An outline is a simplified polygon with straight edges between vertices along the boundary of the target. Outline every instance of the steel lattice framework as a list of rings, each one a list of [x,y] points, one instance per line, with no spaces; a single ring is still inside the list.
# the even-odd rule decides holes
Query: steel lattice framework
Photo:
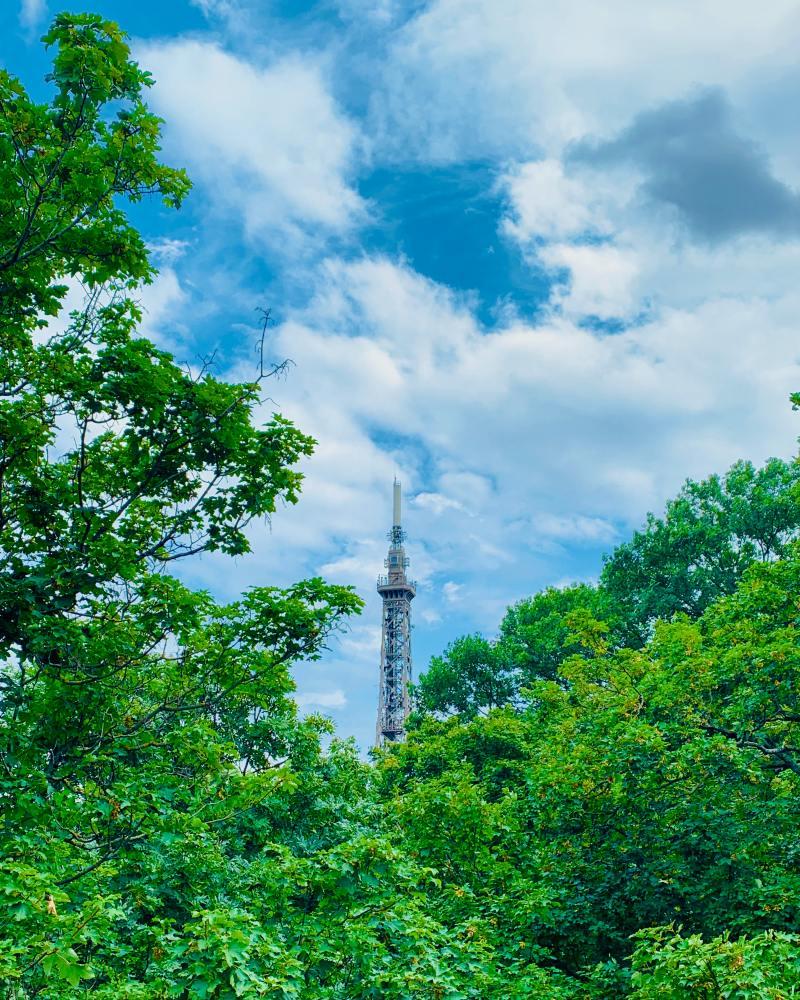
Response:
[[[416,583],[407,579],[406,571],[409,564],[403,546],[405,535],[401,526],[401,486],[394,480],[393,526],[389,535],[390,546],[385,564],[388,575],[378,577],[377,589],[383,600],[381,652],[378,711],[376,731],[376,745],[380,746],[387,742],[401,740],[405,734],[405,725],[409,712],[409,687],[412,677],[411,642],[411,604],[416,592]]]

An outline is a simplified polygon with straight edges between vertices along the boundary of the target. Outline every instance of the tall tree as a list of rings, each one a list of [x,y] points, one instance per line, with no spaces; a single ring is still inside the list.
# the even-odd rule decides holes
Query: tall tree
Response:
[[[500,627],[500,642],[506,651],[506,655],[518,667],[521,684],[527,685],[539,680],[556,680],[562,665],[567,658],[585,650],[576,637],[576,627],[582,616],[588,615],[599,621],[612,624],[612,633],[619,630],[618,616],[604,589],[584,584],[563,588],[548,588],[532,597],[521,600],[507,610]]]
[[[469,717],[485,713],[493,708],[508,704],[514,700],[519,690],[518,674],[504,645],[492,643],[478,634],[461,637],[449,645],[441,656],[433,657],[426,672],[421,675],[417,691],[417,703],[422,710],[442,714],[459,713]]]
[[[226,384],[204,369],[192,375],[138,334],[135,288],[154,274],[143,240],[126,218],[123,203],[154,193],[176,207],[189,188],[185,175],[159,162],[159,121],[142,102],[151,78],[137,67],[117,26],[94,15],[58,15],[44,41],[55,48],[52,103],[36,104],[7,72],[0,73],[0,740],[4,911],[0,919],[0,978],[38,995],[67,996],[86,977],[113,996],[125,979],[144,982],[173,935],[213,898],[210,877],[226,844],[219,836],[228,817],[255,809],[285,778],[284,769],[308,756],[315,724],[297,721],[288,669],[293,660],[317,657],[327,637],[360,603],[351,590],[310,580],[284,590],[259,586],[226,607],[168,575],[173,562],[200,553],[247,553],[247,523],[297,499],[302,477],[294,466],[314,442],[277,414],[261,427],[252,418],[264,370],[246,384]],[[85,288],[86,305],[66,319],[58,314],[68,283]],[[181,843],[185,870],[164,866],[172,843]],[[112,953],[132,958],[114,972]]]
[[[714,475],[700,482],[688,481],[676,498],[668,503],[663,519],[649,515],[646,527],[616,549],[605,563],[600,583],[627,624],[629,641],[640,644],[649,633],[655,620],[681,612],[697,618],[715,599],[732,592],[747,567],[753,562],[774,560],[785,553],[789,544],[800,535],[800,463],[772,459],[759,469],[749,462],[737,462],[724,476]]]

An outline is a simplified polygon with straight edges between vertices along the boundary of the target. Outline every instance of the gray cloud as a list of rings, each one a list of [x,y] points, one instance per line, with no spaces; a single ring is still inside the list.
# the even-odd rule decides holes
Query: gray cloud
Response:
[[[633,164],[641,168],[647,177],[642,190],[652,200],[670,205],[677,209],[696,238],[714,242],[745,233],[759,232],[782,236],[800,235],[800,195],[774,176],[765,152],[756,144],[736,132],[728,102],[720,89],[705,91],[690,99],[669,103],[637,116],[631,125],[611,141],[598,143],[582,142],[571,150],[570,159],[596,166]]]

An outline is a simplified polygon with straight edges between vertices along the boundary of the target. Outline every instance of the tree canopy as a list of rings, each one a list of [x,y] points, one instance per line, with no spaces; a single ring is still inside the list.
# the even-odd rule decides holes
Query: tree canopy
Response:
[[[509,703],[514,699],[519,687],[518,676],[503,644],[489,642],[480,635],[470,635],[459,638],[449,645],[442,655],[432,658],[426,673],[421,676],[417,693],[419,703],[422,708],[446,714],[457,713],[466,717],[473,717]]]
[[[606,561],[600,582],[625,622],[629,640],[646,638],[654,620],[668,618],[679,612],[696,618],[718,597],[732,592],[745,569],[755,561],[767,561],[784,556],[790,543],[800,537],[800,464],[773,458],[759,469],[749,462],[739,461],[723,476],[713,475],[700,482],[688,481],[677,497],[668,503],[663,519],[649,515],[645,529],[635,532],[631,540],[619,546]]]

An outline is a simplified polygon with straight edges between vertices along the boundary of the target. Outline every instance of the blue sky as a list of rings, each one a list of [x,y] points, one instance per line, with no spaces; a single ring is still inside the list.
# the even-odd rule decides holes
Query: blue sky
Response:
[[[250,529],[254,554],[235,563],[207,557],[192,569],[192,580],[226,599],[251,584],[284,583],[316,573],[358,586],[368,608],[321,662],[297,668],[298,697],[305,710],[325,710],[366,748],[374,731],[380,611],[374,586],[385,552],[394,474],[404,482],[412,574],[419,580],[414,637],[417,670],[455,636],[474,629],[493,635],[506,605],[547,585],[595,579],[606,553],[689,478],[724,469],[735,459],[793,455],[800,424],[787,399],[800,385],[800,132],[798,128],[800,12],[792,1],[677,0],[672,3],[511,0],[281,0],[98,0],[90,7],[118,20],[130,34],[137,57],[157,78],[150,102],[165,119],[166,160],[187,167],[196,187],[180,214],[142,205],[135,217],[161,262],[161,277],[142,294],[148,334],[186,361],[216,349],[220,373],[247,379],[253,372],[259,306],[273,310],[272,356],[295,361],[286,378],[271,385],[263,414],[277,407],[319,440],[300,505]],[[7,0],[0,13],[0,60],[42,95],[46,59],[37,40],[58,3]]]

